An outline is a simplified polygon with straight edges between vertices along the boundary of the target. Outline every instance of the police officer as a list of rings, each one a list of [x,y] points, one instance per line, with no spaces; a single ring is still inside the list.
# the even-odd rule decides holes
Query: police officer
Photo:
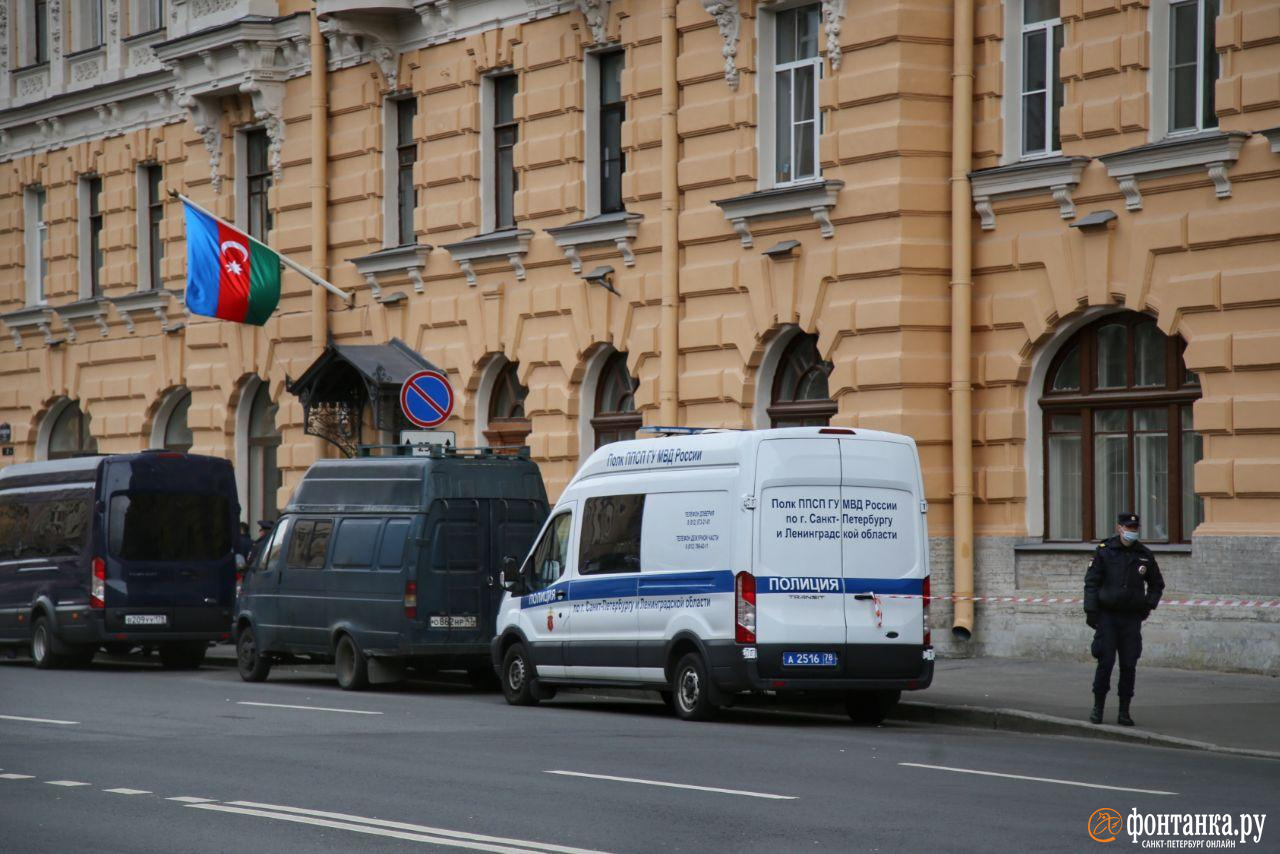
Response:
[[[1105,699],[1110,687],[1111,674],[1118,652],[1120,665],[1118,689],[1119,707],[1117,723],[1123,726],[1134,726],[1134,721],[1130,715],[1130,703],[1134,690],[1136,663],[1142,651],[1141,624],[1157,606],[1164,589],[1164,583],[1154,555],[1139,539],[1140,519],[1135,513],[1118,514],[1116,534],[1098,545],[1086,575],[1084,585],[1084,608],[1088,625],[1096,631],[1091,652],[1098,661],[1093,685],[1094,705],[1089,720],[1097,725],[1102,722]]]

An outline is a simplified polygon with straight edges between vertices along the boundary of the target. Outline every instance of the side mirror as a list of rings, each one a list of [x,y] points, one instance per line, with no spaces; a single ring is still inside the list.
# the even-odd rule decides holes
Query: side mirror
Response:
[[[513,591],[520,585],[521,580],[518,569],[518,564],[516,558],[509,556],[505,556],[502,560],[500,578],[500,585],[504,590]]]

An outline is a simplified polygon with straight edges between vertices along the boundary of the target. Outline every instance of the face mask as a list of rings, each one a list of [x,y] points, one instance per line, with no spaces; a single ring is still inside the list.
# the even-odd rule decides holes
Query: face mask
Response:
[[[1125,530],[1121,532],[1122,541],[1126,545],[1131,545],[1139,540],[1139,532]]]

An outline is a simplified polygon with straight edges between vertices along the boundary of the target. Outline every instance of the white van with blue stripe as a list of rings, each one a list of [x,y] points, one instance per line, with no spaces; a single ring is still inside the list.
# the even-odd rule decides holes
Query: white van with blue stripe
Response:
[[[507,565],[492,654],[509,703],[533,705],[563,685],[641,687],[659,690],[683,719],[707,719],[742,693],[842,692],[855,722],[879,722],[904,690],[926,689],[932,680],[933,656],[928,625],[929,565],[924,493],[917,449],[909,437],[875,431],[810,427],[755,431],[711,431],[610,444],[595,451],[568,485],[522,566]]]

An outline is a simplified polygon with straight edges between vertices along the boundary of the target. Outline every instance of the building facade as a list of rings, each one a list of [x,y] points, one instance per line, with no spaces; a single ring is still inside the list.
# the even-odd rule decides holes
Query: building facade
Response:
[[[458,390],[452,428],[463,445],[528,444],[555,496],[592,448],[658,424],[741,428],[812,424],[901,431],[918,441],[925,472],[935,592],[1030,597],[1078,595],[1091,550],[1122,508],[1137,510],[1175,598],[1280,597],[1280,9],[1276,0],[1057,0],[759,3],[752,0],[236,0],[0,0],[0,353],[0,419],[12,429],[7,462],[163,446],[233,459],[246,520],[273,516],[311,461],[396,435],[391,362],[438,366]],[[347,303],[286,270],[280,309],[260,328],[186,315],[182,305],[186,261],[182,213],[175,189],[351,293]],[[1163,663],[1277,673],[1280,668],[1280,609],[1168,606],[1148,624],[1146,658]],[[1082,657],[1089,646],[1077,605],[978,603],[966,641],[933,634],[952,653]],[[950,604],[933,609],[939,629],[952,625]]]

